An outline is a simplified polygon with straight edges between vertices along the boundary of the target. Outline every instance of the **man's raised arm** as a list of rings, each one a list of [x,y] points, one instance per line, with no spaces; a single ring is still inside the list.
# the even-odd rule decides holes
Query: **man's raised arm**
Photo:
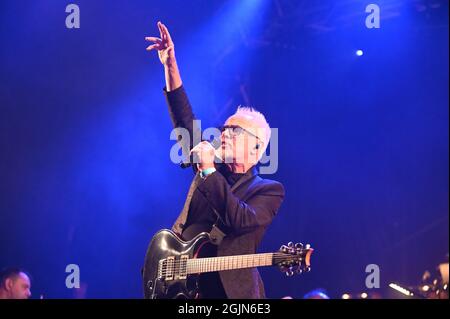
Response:
[[[181,147],[185,158],[188,158],[193,147],[193,138],[201,133],[194,120],[195,118],[189,100],[182,84],[180,73],[176,61],[174,44],[166,26],[160,22],[157,23],[160,34],[160,37],[146,37],[145,40],[153,43],[147,47],[147,51],[157,50],[159,58],[164,67],[166,86],[164,92],[168,106],[170,115],[174,128],[178,129],[182,128],[187,130],[189,134],[188,138],[184,138],[179,133],[177,139]]]
[[[164,67],[165,72],[166,88],[167,92],[173,91],[182,86],[182,82],[179,70],[177,64],[175,56],[175,47],[169,32],[166,26],[160,22],[157,23],[160,34],[160,37],[146,37],[145,40],[153,43],[147,47],[147,51],[157,50],[159,58]]]

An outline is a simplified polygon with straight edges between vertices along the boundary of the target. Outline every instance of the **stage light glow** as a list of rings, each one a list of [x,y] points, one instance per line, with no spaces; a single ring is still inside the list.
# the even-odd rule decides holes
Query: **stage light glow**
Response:
[[[362,56],[364,54],[363,50],[360,49],[356,51],[356,55],[358,56]]]
[[[390,283],[389,286],[390,287],[395,290],[407,296],[413,296],[413,293],[406,289],[394,283]]]

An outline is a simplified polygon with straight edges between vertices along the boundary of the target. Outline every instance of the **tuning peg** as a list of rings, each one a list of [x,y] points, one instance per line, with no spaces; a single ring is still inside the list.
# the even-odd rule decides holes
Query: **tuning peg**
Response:
[[[311,267],[309,266],[308,265],[305,269],[306,272],[310,272],[311,271]]]
[[[303,272],[301,268],[297,268],[296,270],[296,274],[301,274]]]
[[[293,242],[289,242],[288,245],[288,247],[293,247],[294,246]]]
[[[286,276],[290,277],[294,275],[294,273],[292,269],[290,269],[286,272]]]
[[[311,248],[310,244],[308,244],[305,246],[306,249],[310,249]]]
[[[295,248],[299,249],[303,248],[303,244],[301,243],[296,243],[295,246]]]

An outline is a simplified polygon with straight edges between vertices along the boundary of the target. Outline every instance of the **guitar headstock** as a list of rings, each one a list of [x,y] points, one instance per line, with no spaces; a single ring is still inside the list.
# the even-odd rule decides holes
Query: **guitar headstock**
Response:
[[[274,263],[279,266],[281,271],[286,273],[287,276],[291,276],[295,274],[300,274],[303,272],[308,272],[311,270],[311,266],[310,261],[313,250],[309,244],[305,245],[301,243],[296,243],[294,246],[293,242],[290,242],[286,245],[282,245],[277,253],[274,254]]]

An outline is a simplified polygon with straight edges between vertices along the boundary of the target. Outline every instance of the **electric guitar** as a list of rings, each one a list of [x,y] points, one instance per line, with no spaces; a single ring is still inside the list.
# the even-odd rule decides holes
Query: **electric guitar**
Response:
[[[206,232],[202,232],[190,241],[183,241],[176,234],[169,230],[163,229],[156,233],[149,244],[145,258],[143,273],[144,297],[148,299],[194,299],[198,297],[198,283],[199,275],[203,273],[266,266],[279,266],[280,270],[291,276],[295,273],[299,274],[305,271],[310,271],[310,260],[313,250],[309,245],[295,244],[291,242],[287,245],[283,245],[278,252],[231,256],[198,258],[199,253],[204,245],[210,243],[210,235]]]

